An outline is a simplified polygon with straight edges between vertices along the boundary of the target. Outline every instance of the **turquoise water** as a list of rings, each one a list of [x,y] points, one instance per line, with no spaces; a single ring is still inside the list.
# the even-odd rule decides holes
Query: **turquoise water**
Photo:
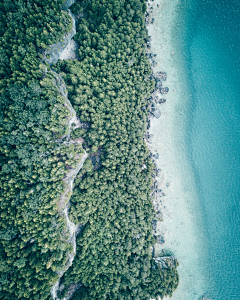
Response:
[[[182,19],[179,23],[178,34],[186,62],[186,72],[192,92],[189,119],[188,143],[190,160],[194,167],[198,189],[199,197],[204,212],[203,216],[207,241],[205,246],[209,255],[209,263],[205,266],[210,276],[208,290],[208,297],[215,300],[240,300],[240,215],[239,211],[240,201],[240,93],[240,2],[232,0],[225,1],[217,0],[199,1],[182,1],[179,11]]]

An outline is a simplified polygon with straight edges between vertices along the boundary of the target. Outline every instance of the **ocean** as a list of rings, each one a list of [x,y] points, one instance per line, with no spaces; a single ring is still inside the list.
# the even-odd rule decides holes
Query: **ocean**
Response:
[[[206,292],[210,299],[217,300],[240,300],[240,294],[240,40],[240,2],[235,0],[201,0],[187,1],[181,0],[178,7],[178,17],[174,30],[186,67],[185,73],[190,91],[190,101],[188,117],[188,125],[186,135],[186,143],[189,160],[193,167],[197,190],[202,211],[207,259],[206,272],[209,276]]]

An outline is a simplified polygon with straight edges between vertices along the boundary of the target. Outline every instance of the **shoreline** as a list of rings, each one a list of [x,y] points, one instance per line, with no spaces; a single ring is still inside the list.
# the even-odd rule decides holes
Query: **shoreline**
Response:
[[[173,31],[177,17],[177,12],[179,0],[169,3],[165,0],[156,0],[154,1],[148,1],[148,10],[150,22],[147,24],[148,34],[151,38],[151,44],[150,49],[152,54],[157,54],[154,58],[153,73],[162,72],[166,72],[167,76],[166,81],[162,81],[162,85],[169,88],[169,92],[165,96],[158,93],[153,93],[161,98],[165,98],[166,102],[155,105],[157,110],[160,110],[161,114],[160,118],[151,117],[148,133],[152,139],[147,144],[156,164],[157,168],[161,170],[155,179],[158,185],[158,192],[153,205],[160,211],[163,221],[157,221],[156,235],[162,236],[161,244],[155,245],[155,255],[161,255],[163,250],[173,254],[178,260],[180,265],[178,269],[180,279],[178,289],[173,293],[172,300],[185,300],[187,299],[196,300],[200,298],[205,294],[206,288],[206,279],[204,275],[204,257],[205,249],[203,244],[204,238],[203,232],[201,232],[201,216],[194,173],[188,155],[187,144],[187,118],[189,106],[188,89],[187,82],[184,76],[184,65],[181,60],[181,53],[178,53],[178,48],[174,40]],[[153,23],[150,21],[154,18]]]

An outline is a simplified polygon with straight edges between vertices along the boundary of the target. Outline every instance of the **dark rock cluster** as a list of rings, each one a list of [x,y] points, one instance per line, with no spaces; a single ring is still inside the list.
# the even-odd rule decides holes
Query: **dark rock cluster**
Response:
[[[151,224],[152,224],[153,231],[156,232],[157,226],[157,220],[153,220]]]
[[[151,6],[147,8],[149,9],[148,10],[145,14],[145,19],[146,25],[153,24],[154,22],[154,18],[152,18],[153,7],[148,1],[148,6]]]
[[[162,169],[157,169],[156,174],[156,176],[160,176],[161,170]]]
[[[155,85],[156,89],[161,89],[162,87],[162,83],[159,79],[159,81],[156,81],[156,87]]]
[[[166,99],[162,98],[161,99],[160,98],[158,103],[161,104],[166,102]]]
[[[165,81],[167,77],[167,73],[165,72],[157,72],[155,76],[156,80]]]
[[[156,81],[156,85],[155,86],[158,91],[162,94],[167,94],[169,90],[169,88],[167,87],[163,87],[162,84],[163,81],[166,81],[167,76],[166,72],[157,72],[154,77],[155,81]],[[163,103],[166,101],[162,102]]]
[[[162,84],[163,81],[166,81],[167,75],[167,73],[165,72],[158,72],[155,74],[152,73],[150,76],[150,80],[155,80],[155,91],[159,91],[162,94],[167,94],[169,90],[169,88],[167,87],[163,87]],[[154,99],[156,103],[162,103],[166,102],[166,99],[159,99],[162,101],[156,101],[156,95],[155,97],[151,97],[150,101]],[[150,53],[148,55],[149,59],[153,60],[154,55]],[[154,62],[153,65],[154,67]]]
[[[163,94],[167,94],[169,90],[169,88],[167,87],[163,88],[165,87],[161,87],[160,89],[160,93]]]
[[[160,235],[157,235],[156,238],[158,244],[164,244],[165,242],[164,236]]]
[[[160,118],[161,114],[160,110],[155,110],[151,113],[155,116],[153,117],[156,117],[157,119]]]
[[[145,138],[146,142],[150,142],[153,136],[153,134],[149,134],[148,131],[145,136]],[[152,157],[152,153],[150,153],[149,157],[151,158]]]
[[[150,99],[151,102],[155,102],[157,104],[162,104],[166,102],[166,99],[162,98],[160,100],[158,96],[152,96]]]

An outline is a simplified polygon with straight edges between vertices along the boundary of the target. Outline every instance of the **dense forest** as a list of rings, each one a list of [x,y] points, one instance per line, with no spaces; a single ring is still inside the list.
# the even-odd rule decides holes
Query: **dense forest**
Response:
[[[89,156],[75,179],[73,193],[68,195],[71,204],[69,214],[71,221],[82,228],[76,239],[76,254],[72,265],[61,278],[57,297],[62,300],[68,291],[79,287],[71,299],[150,299],[172,294],[178,284],[177,261],[171,258],[165,259],[164,264],[158,263],[152,256],[151,247],[155,242],[152,226],[155,215],[151,198],[154,173],[154,166],[149,156],[149,151],[144,140],[148,115],[149,97],[156,83],[148,78],[152,72],[145,51],[145,45],[148,37],[145,25],[146,3],[142,0],[80,0],[70,7],[77,20],[77,33],[74,38],[78,45],[77,59],[61,61],[51,67],[43,58],[49,46],[61,40],[63,35],[72,29],[71,19],[67,11],[62,10],[62,1],[46,0],[4,0],[0,5],[0,125],[0,185],[1,189],[0,210],[0,299],[52,299],[50,291],[69,260],[69,253],[73,252],[66,223],[59,201],[66,188],[63,180],[70,169],[74,169],[85,149]],[[83,126],[69,128],[70,112],[57,84],[60,75],[65,81],[69,99]],[[83,141],[82,147],[77,141]]]

